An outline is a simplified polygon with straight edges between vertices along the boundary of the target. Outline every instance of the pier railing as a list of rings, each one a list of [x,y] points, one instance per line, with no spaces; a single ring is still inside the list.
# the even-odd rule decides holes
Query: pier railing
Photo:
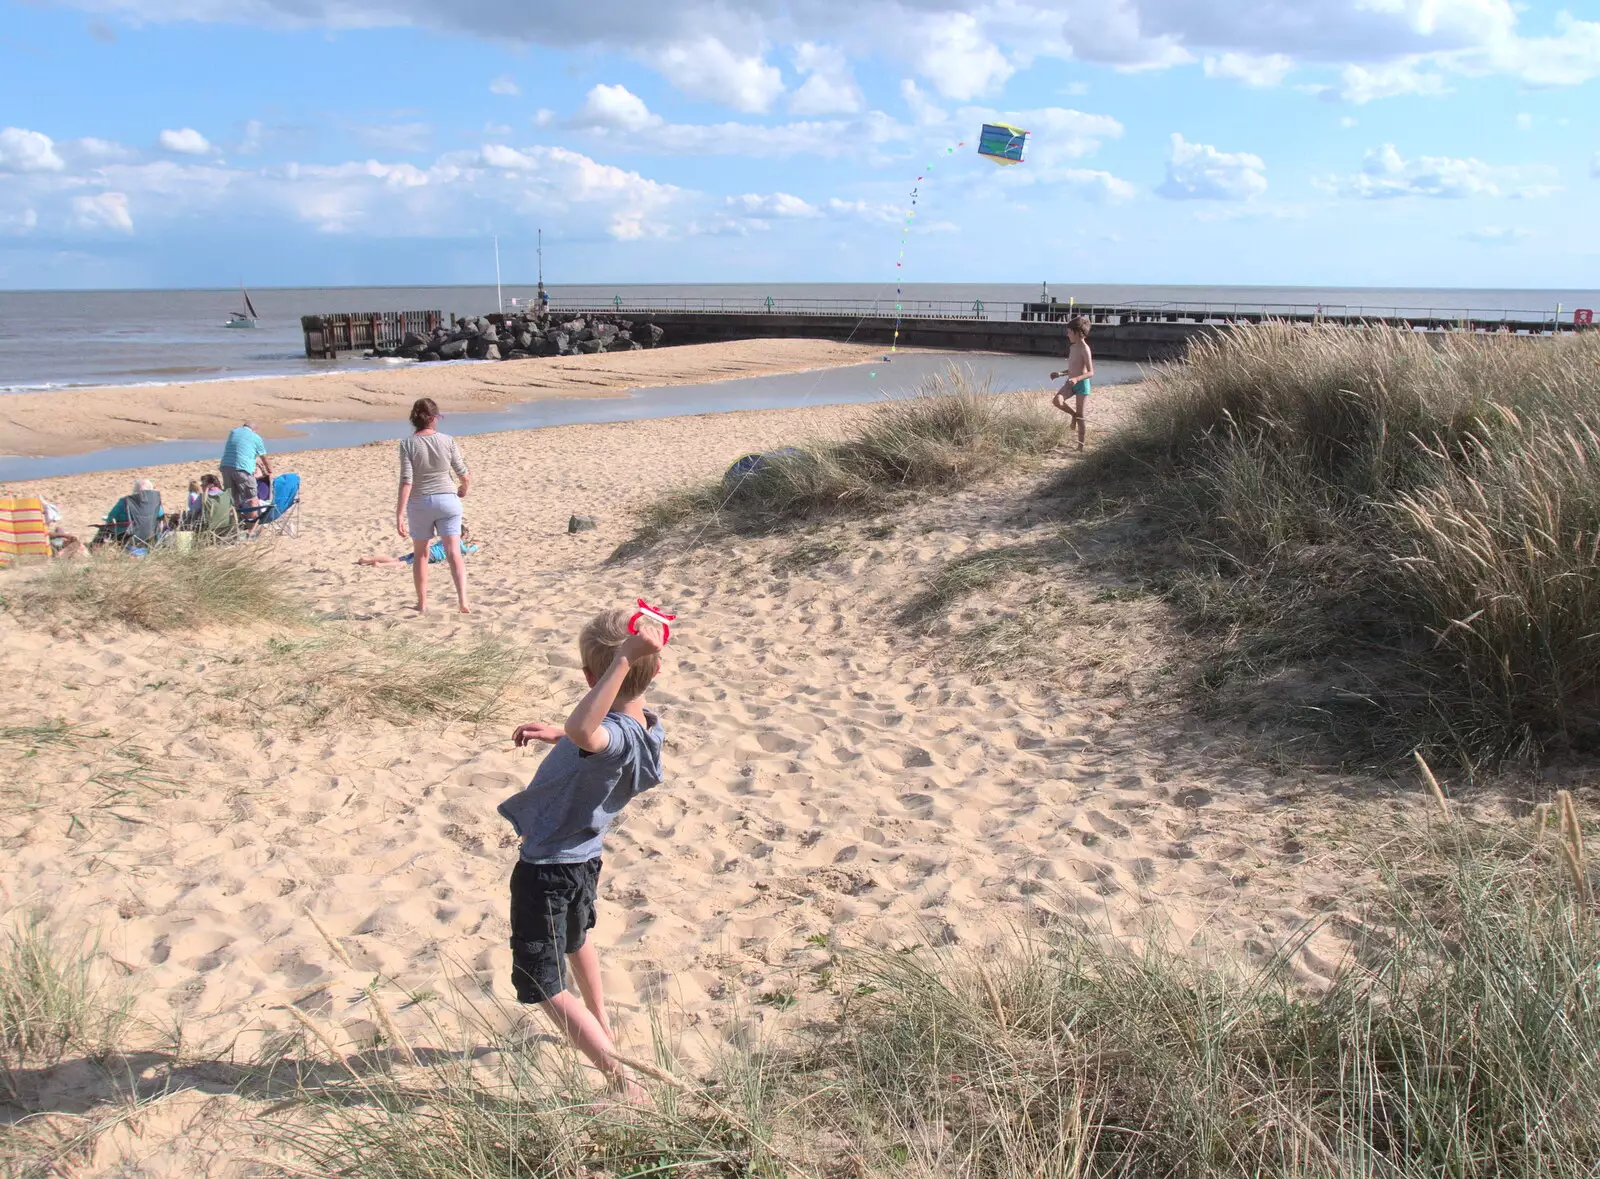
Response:
[[[1508,330],[1528,333],[1569,331],[1588,326],[1583,310],[1555,310],[1385,306],[1357,304],[1123,302],[1115,304],[971,300],[752,298],[652,298],[643,300],[619,296],[608,302],[565,303],[553,298],[551,312],[560,315],[595,313],[646,315],[656,313],[807,316],[969,320],[1009,322],[1061,321],[1080,313],[1097,323],[1179,323],[1220,325],[1278,320],[1289,322],[1343,324],[1380,323],[1422,330]]]

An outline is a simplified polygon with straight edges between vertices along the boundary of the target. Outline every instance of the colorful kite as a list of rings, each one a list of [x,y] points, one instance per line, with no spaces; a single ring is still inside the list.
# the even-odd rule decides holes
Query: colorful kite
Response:
[[[1023,162],[1025,145],[1029,132],[1008,124],[983,124],[978,147],[978,153],[988,158],[997,165],[1008,166]]]

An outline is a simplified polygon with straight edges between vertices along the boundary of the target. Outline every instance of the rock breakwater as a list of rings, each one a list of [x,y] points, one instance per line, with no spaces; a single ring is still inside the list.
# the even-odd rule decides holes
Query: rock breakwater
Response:
[[[653,322],[608,315],[579,314],[567,319],[532,312],[515,314],[498,313],[454,320],[449,326],[441,325],[430,333],[406,332],[399,346],[372,349],[364,354],[368,357],[399,358],[426,361],[469,359],[500,360],[633,350],[658,346],[664,331]]]

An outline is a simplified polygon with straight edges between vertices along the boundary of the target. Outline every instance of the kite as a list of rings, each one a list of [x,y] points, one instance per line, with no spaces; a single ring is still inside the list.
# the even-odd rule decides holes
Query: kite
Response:
[[[1024,149],[1029,132],[1008,124],[983,124],[977,151],[997,165],[1006,166],[1022,163],[1024,158]]]
[[[639,610],[629,619],[628,628],[629,634],[637,634],[639,620],[647,616],[661,626],[663,647],[670,641],[670,623],[676,620],[676,615],[665,613],[651,606],[642,598],[636,599]]]

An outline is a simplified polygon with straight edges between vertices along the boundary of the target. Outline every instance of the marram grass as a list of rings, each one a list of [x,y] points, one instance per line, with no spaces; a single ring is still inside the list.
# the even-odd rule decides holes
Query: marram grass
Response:
[[[1600,739],[1600,334],[1554,340],[1465,334],[1441,339],[1393,329],[1304,328],[1270,325],[1227,333],[1193,348],[1187,363],[1159,368],[1135,420],[1071,477],[1094,485],[1119,477],[1169,528],[1148,551],[1167,567],[1160,577],[1200,638],[1214,637],[1206,686],[1255,710],[1270,699],[1286,699],[1349,750],[1401,757],[1421,743],[1472,763],[1594,749]]]

